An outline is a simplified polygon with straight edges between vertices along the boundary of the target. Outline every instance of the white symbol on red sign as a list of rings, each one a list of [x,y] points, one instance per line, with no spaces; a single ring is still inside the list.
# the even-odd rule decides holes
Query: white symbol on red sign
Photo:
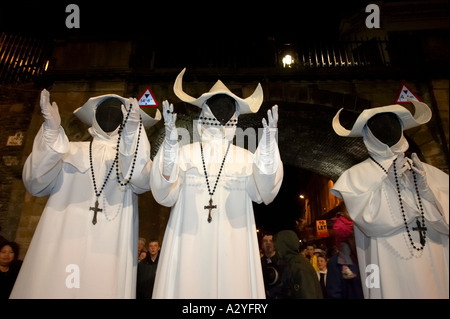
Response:
[[[138,104],[139,102],[139,106],[144,107],[148,106],[152,107],[156,107],[159,105],[150,89],[150,88],[147,87],[146,89],[139,99]]]
[[[421,101],[412,91],[407,85],[406,83],[402,83],[397,99],[396,98],[396,103],[411,103],[406,99],[408,98],[413,99],[419,101]]]

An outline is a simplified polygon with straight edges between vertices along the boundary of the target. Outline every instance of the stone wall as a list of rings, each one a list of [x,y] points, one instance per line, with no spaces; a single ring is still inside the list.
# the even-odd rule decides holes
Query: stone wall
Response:
[[[21,176],[24,159],[25,149],[32,144],[33,135],[28,132],[31,123],[37,118],[35,110],[35,104],[38,103],[37,92],[33,85],[19,85],[11,86],[1,85],[0,88],[0,157],[0,217],[1,235],[9,240],[14,240],[18,232],[17,228],[21,215],[25,192],[23,185]],[[34,231],[35,224],[31,224],[29,228]]]

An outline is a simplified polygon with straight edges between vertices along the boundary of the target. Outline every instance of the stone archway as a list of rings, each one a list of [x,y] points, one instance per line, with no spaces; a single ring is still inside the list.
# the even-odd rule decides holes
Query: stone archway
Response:
[[[333,180],[337,179],[344,170],[367,158],[367,152],[361,139],[356,138],[340,138],[332,129],[331,122],[337,110],[333,107],[314,104],[277,101],[269,101],[264,103],[256,114],[240,115],[238,127],[245,131],[250,128],[257,132],[262,126],[261,120],[267,116],[267,110],[275,104],[279,104],[279,130],[278,139],[281,157],[285,167],[285,177],[275,203],[281,214],[274,221],[272,213],[274,206],[254,205],[255,215],[259,215],[260,223],[277,223],[276,230],[292,225],[294,220],[298,218],[298,212],[292,211],[299,208],[299,204],[296,200],[298,189],[306,187],[312,175],[317,174]],[[141,194],[139,204],[140,210],[140,235],[144,237],[159,237],[161,241],[170,212],[170,208],[159,206],[150,193]],[[194,135],[192,122],[199,118],[200,109],[184,103],[175,103],[174,107],[177,112],[177,127],[189,129],[190,137]],[[164,139],[164,128],[163,123],[158,123],[153,133],[149,137],[152,147],[152,158],[155,156]],[[356,117],[354,113],[349,113],[349,118]]]

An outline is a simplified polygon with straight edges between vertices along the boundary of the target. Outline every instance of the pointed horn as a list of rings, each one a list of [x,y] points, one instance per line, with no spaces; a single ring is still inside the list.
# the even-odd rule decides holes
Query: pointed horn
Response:
[[[141,109],[141,111],[142,121],[145,129],[147,129],[151,127],[157,123],[162,117],[161,113],[157,108],[156,113],[154,118],[153,118]]]
[[[349,135],[351,131],[344,128],[341,124],[339,119],[339,115],[343,109],[342,107],[337,113],[333,119],[332,124],[334,130],[339,136],[343,136],[345,137],[349,136]]]
[[[263,92],[262,87],[260,83],[259,82],[254,92],[250,96],[243,100],[249,105],[250,110],[252,113],[256,113],[259,109],[263,101]]]
[[[196,99],[191,96],[187,94],[183,91],[182,84],[183,76],[186,70],[186,68],[184,68],[179,74],[176,79],[173,88],[174,92],[179,99],[185,102],[189,103],[195,101]]]
[[[431,110],[428,106],[428,105],[422,102],[415,100],[416,99],[407,98],[407,100],[413,104],[415,109],[414,114],[414,120],[419,124],[424,124],[431,120],[432,114]]]

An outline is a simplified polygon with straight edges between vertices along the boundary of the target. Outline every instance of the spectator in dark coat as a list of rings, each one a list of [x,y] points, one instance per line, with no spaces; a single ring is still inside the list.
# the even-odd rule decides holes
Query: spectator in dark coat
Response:
[[[21,266],[23,261],[18,260],[19,246],[14,242],[2,241],[0,244],[0,299],[8,299],[12,290]]]
[[[159,255],[160,249],[159,241],[155,239],[156,240],[150,240],[146,257],[138,263],[137,276],[136,295],[136,299],[151,299],[152,297],[154,283],[159,259]]]
[[[284,298],[301,299],[321,299],[323,298],[318,278],[316,272],[310,262],[299,253],[299,239],[295,232],[291,230],[284,230],[276,234],[275,241],[275,248],[285,266],[283,271],[282,280],[284,289]]]

